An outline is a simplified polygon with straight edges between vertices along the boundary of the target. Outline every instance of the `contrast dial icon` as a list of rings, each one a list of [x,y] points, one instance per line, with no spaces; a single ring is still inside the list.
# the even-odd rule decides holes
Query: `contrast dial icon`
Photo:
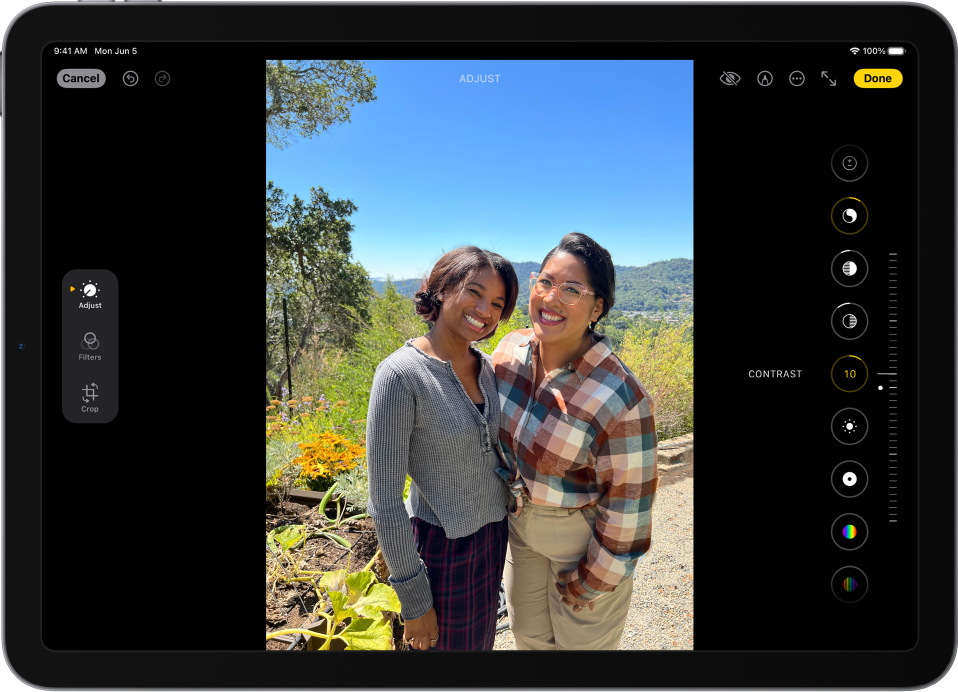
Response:
[[[868,367],[860,357],[851,355],[839,357],[834,363],[831,370],[831,378],[833,383],[841,391],[850,393],[858,391],[864,387],[868,378]]]

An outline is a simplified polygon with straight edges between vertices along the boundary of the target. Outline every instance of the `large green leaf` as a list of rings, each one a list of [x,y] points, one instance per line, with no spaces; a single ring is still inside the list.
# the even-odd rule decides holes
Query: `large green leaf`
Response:
[[[345,582],[347,589],[348,601],[351,605],[364,596],[369,586],[376,582],[375,576],[369,572],[359,572],[347,576]]]
[[[332,591],[328,594],[332,603],[334,619],[337,623],[342,621],[347,618],[359,618],[359,614],[347,605],[347,595],[337,591]]]
[[[347,574],[347,570],[343,569],[334,571],[326,572],[320,580],[319,585],[329,592],[343,592],[344,587]]]
[[[292,549],[297,543],[303,539],[303,535],[304,525],[290,525],[275,533],[274,538],[285,551]]]
[[[353,619],[341,634],[347,645],[347,650],[391,650],[392,630],[389,624],[383,621],[380,616],[373,619]]]
[[[394,588],[384,584],[374,584],[369,593],[351,604],[353,610],[363,617],[377,617],[381,611],[400,612],[401,605]]]

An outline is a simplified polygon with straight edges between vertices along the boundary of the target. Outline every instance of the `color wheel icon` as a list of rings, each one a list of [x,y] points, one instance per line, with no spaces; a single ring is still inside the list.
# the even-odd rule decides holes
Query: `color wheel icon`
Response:
[[[838,517],[833,523],[831,529],[832,539],[841,550],[851,551],[860,548],[866,541],[868,537],[868,528],[863,518],[859,514],[847,513]]]

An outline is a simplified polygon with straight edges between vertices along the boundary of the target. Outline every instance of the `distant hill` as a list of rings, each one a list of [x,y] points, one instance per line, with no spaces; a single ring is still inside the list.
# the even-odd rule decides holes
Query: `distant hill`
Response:
[[[623,311],[637,311],[658,310],[660,301],[663,308],[669,310],[681,308],[686,302],[691,303],[693,286],[693,259],[679,258],[652,263],[641,267],[615,266],[617,282],[614,308]],[[528,306],[529,294],[529,273],[540,270],[539,262],[520,262],[513,264],[519,281],[519,296],[517,305]],[[420,278],[393,282],[400,294],[413,297],[421,282]],[[382,292],[386,279],[373,279],[372,284],[377,291]]]

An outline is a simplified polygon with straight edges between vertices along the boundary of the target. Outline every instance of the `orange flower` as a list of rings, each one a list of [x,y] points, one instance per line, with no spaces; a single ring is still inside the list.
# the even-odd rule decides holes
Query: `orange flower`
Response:
[[[311,402],[315,399],[314,398],[310,396],[306,396],[301,399],[305,402]]]
[[[304,418],[303,419],[309,418],[310,414],[308,413],[302,413],[301,415],[300,413],[300,418]]]
[[[277,400],[271,400],[270,403],[274,405],[278,405],[282,403],[281,401]]]
[[[291,407],[296,407],[298,403],[298,401],[294,399],[287,402],[287,404]]]
[[[271,410],[277,408],[273,405],[269,405],[271,406],[266,407],[266,411]]]

